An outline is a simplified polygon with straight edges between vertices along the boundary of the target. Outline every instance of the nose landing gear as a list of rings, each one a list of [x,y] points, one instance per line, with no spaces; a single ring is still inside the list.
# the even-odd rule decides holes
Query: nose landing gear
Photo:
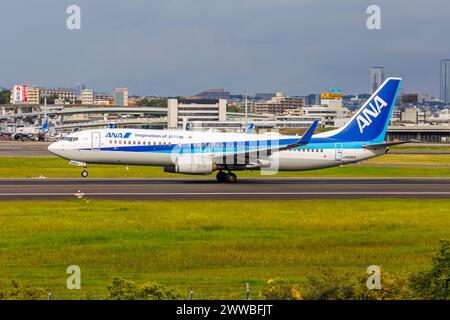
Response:
[[[234,173],[230,172],[226,173],[222,171],[219,171],[216,176],[218,182],[225,183],[234,183],[237,181],[237,177]]]
[[[84,168],[83,169],[82,173],[81,171],[81,175],[82,177],[86,177],[88,176],[88,172],[86,171],[87,165],[86,163],[78,161],[72,160],[70,160],[69,163],[69,165],[80,167]]]

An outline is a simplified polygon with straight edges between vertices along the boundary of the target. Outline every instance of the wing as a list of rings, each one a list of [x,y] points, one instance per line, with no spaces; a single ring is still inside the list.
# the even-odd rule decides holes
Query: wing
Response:
[[[241,142],[231,142],[223,148],[223,150],[214,153],[213,159],[225,157],[234,157],[232,156],[259,158],[259,155],[269,155],[274,152],[292,149],[301,146],[307,145],[310,141],[319,122],[316,119],[301,138],[284,138],[281,134],[278,139],[272,139],[257,141],[245,142],[243,146]]]

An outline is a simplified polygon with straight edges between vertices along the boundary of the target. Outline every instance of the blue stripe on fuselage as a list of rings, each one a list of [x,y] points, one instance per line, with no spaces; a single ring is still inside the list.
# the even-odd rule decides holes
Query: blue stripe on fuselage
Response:
[[[226,153],[239,152],[246,150],[250,152],[254,152],[258,150],[265,150],[273,145],[286,146],[294,143],[298,141],[297,139],[282,139],[278,141],[271,140],[251,141],[216,142],[206,143],[202,143],[184,144],[180,145],[176,144],[166,145],[136,145],[124,146],[104,147],[99,149],[102,151],[141,152],[170,153],[177,149],[179,153],[185,154],[188,153],[215,153],[222,152]],[[337,145],[341,149],[358,149],[373,142],[367,141],[346,142],[341,140],[330,138],[312,138],[310,143],[304,146],[296,147],[296,149],[336,149]],[[84,148],[83,150],[91,150],[91,148]]]

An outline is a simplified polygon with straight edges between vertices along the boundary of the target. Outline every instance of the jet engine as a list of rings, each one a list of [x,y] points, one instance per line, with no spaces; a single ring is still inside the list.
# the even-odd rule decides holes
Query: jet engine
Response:
[[[168,172],[184,174],[193,174],[204,175],[209,174],[216,170],[216,166],[215,162],[213,162],[211,158],[203,157],[197,157],[189,155],[187,156],[183,156],[176,158],[175,165],[171,166],[166,166],[164,169],[165,172]]]

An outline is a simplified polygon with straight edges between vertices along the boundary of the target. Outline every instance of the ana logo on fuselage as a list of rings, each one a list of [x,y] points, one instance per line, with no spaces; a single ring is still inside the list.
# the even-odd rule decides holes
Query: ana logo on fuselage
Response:
[[[106,135],[106,138],[123,138],[125,139],[130,137],[131,136],[131,132],[123,133],[108,132]]]
[[[368,104],[368,106],[364,109],[360,113],[356,118],[359,128],[361,135],[363,132],[365,127],[369,127],[372,123],[373,119],[377,118],[380,113],[381,113],[381,109],[387,106],[388,104],[382,99],[378,96],[376,96],[373,101],[375,103],[375,107],[372,102]]]

